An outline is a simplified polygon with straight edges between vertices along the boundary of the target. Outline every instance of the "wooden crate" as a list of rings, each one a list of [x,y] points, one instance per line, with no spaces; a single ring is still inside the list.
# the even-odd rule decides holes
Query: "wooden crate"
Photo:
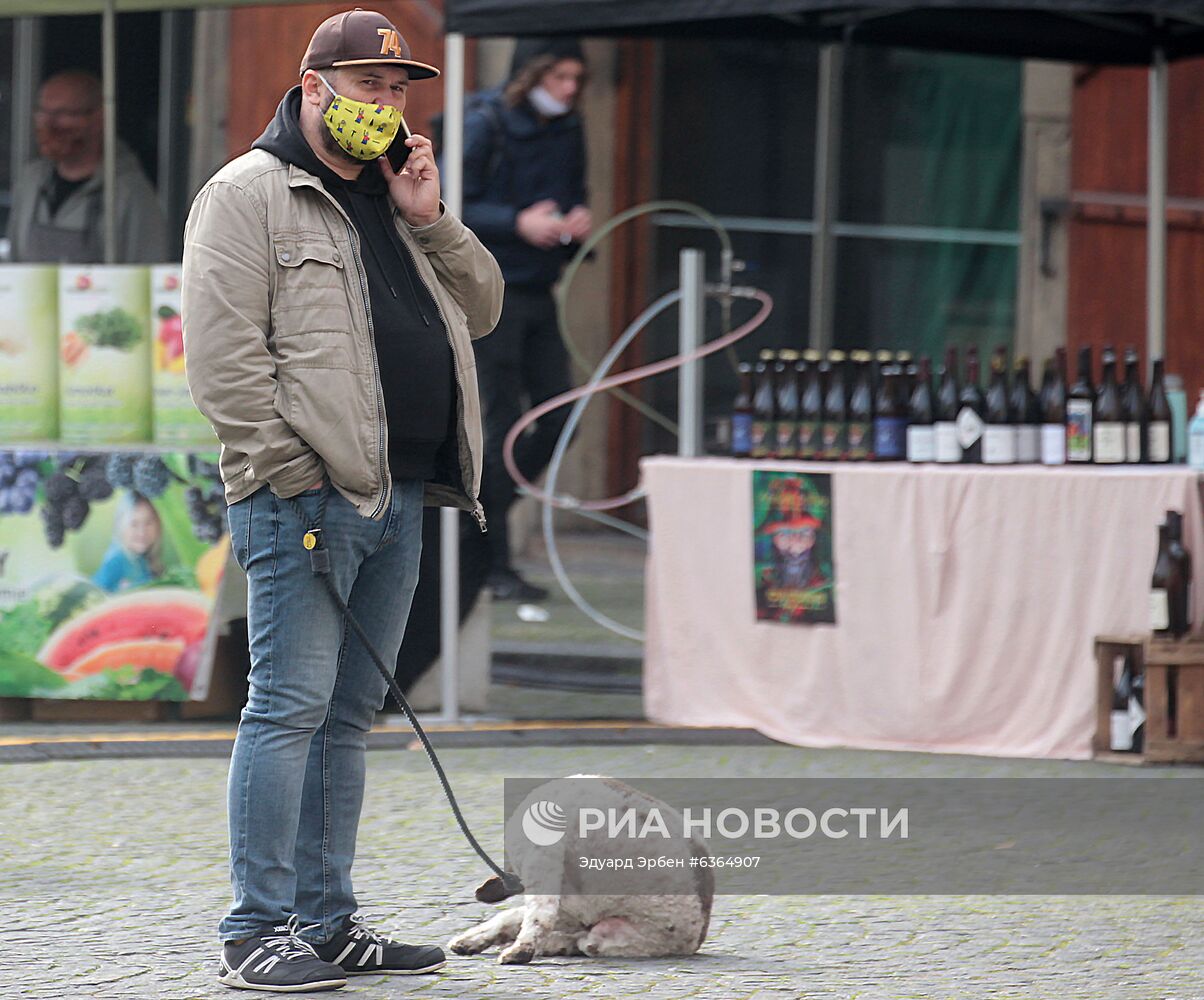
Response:
[[[1148,639],[1145,651],[1145,681],[1144,698],[1146,714],[1144,758],[1149,761],[1204,763],[1204,635],[1192,635],[1178,640],[1155,638]]]
[[[1142,760],[1143,755],[1131,753],[1116,753],[1111,750],[1111,719],[1115,657],[1131,654],[1134,658],[1134,669],[1140,672],[1144,669],[1144,650],[1149,638],[1148,634],[1125,634],[1096,636],[1094,647],[1097,670],[1097,720],[1093,744],[1093,755],[1097,757],[1107,756],[1111,759],[1135,764]],[[1147,719],[1147,738],[1148,742],[1148,723]],[[1148,702],[1148,690],[1146,696]]]

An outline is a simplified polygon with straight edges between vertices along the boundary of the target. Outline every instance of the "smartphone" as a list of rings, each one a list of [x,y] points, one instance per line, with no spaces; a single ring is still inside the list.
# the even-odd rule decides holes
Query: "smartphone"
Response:
[[[403,142],[410,137],[411,133],[403,117],[398,134],[386,152],[390,165],[395,172],[400,172],[412,150]]]

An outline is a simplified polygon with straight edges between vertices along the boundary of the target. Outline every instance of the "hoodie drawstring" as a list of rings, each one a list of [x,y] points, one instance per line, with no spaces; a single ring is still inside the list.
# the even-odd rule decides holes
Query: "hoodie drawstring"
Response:
[[[390,243],[394,247],[402,266],[414,304],[425,326],[429,327],[430,323],[417,292],[411,272],[414,262],[405,259],[402,253],[396,246],[396,237],[392,229],[394,225],[392,218],[386,211],[380,199],[374,199],[374,203],[381,221],[390,233]],[[380,267],[379,257],[377,262]]]

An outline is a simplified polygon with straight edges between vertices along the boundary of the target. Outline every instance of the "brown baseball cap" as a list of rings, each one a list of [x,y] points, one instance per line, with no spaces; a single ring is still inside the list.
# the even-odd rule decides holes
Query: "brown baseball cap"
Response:
[[[407,69],[411,80],[439,77],[439,70],[432,66],[413,60],[408,43],[394,25],[382,13],[357,8],[327,18],[314,32],[300,67],[302,75],[306,70],[365,64],[388,64],[401,66]]]

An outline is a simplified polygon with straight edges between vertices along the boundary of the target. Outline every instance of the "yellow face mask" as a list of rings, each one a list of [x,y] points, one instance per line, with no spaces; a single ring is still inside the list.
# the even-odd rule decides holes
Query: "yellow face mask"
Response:
[[[384,154],[397,136],[402,122],[401,110],[393,106],[357,101],[339,95],[321,73],[319,77],[332,94],[334,98],[323,116],[330,132],[341,148],[357,159],[367,161],[376,159]]]

